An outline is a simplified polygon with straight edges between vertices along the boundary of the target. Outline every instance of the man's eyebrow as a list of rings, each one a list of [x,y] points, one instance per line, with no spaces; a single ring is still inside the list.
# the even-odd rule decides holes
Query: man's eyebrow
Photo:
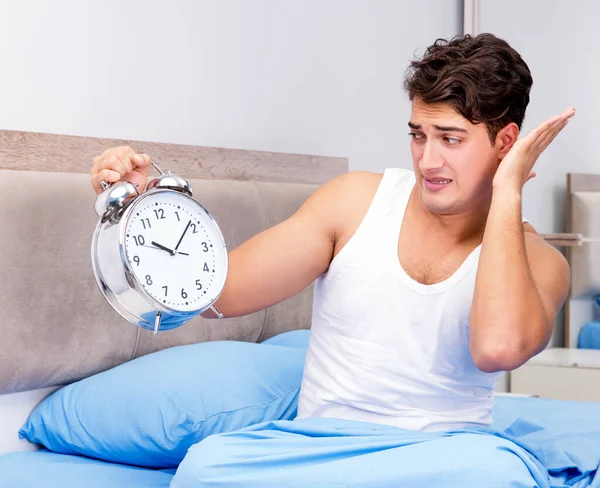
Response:
[[[442,126],[434,125],[434,126],[438,131],[451,132],[462,132],[466,134],[467,130],[459,127],[453,126]]]
[[[467,131],[466,129],[455,126],[444,126],[434,125],[434,128],[439,131],[448,132],[459,132],[466,133]],[[408,122],[408,126],[412,129],[414,130],[418,130],[422,129],[420,124],[415,124],[411,122]]]

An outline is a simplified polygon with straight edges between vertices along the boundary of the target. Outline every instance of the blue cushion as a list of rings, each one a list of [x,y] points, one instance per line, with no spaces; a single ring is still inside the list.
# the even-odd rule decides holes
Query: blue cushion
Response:
[[[83,455],[108,461],[154,468],[176,467],[184,457],[189,447],[211,434],[231,431],[264,421],[295,418],[306,350],[269,344],[259,344],[231,341],[219,341],[169,348],[128,362],[60,389],[39,404],[19,432],[20,437],[42,445],[54,452]]]
[[[265,340],[262,344],[280,345],[281,346],[299,348],[307,350],[310,336],[310,330],[303,330],[296,330],[285,332]]]
[[[591,322],[584,325],[579,332],[578,341],[578,348],[585,349],[600,349],[600,322]]]

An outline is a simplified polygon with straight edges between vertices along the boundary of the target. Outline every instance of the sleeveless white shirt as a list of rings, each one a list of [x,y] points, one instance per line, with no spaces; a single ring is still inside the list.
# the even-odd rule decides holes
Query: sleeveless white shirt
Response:
[[[403,270],[398,257],[398,239],[407,203],[415,182],[414,172],[393,167],[386,170],[365,217],[356,232],[333,260],[328,269],[315,283],[312,328],[299,400],[298,417],[331,417],[392,425],[413,430],[431,431],[463,428],[490,424],[494,389],[500,373],[483,373],[473,363],[469,348],[469,321],[480,248],[474,250],[450,278],[427,286],[414,280]]]

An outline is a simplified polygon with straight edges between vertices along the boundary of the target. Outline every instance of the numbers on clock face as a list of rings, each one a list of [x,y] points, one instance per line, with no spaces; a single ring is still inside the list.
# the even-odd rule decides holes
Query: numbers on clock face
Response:
[[[168,192],[151,194],[138,202],[132,210],[126,223],[124,243],[126,258],[133,273],[140,285],[156,300],[168,307],[182,311],[191,311],[203,308],[218,292],[225,266],[226,254],[221,237],[203,208],[193,200]]]

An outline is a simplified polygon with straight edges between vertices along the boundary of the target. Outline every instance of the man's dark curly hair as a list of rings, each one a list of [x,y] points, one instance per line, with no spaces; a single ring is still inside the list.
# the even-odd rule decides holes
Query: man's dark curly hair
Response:
[[[512,121],[521,129],[529,99],[529,95],[533,80],[529,68],[518,53],[505,41],[491,34],[481,34],[475,37],[468,35],[457,37],[450,40],[439,39],[427,49],[423,57],[412,61],[408,69],[404,85],[411,101],[418,99],[427,104],[440,103],[449,104],[460,114],[472,123],[484,123],[493,146],[498,132]]]

